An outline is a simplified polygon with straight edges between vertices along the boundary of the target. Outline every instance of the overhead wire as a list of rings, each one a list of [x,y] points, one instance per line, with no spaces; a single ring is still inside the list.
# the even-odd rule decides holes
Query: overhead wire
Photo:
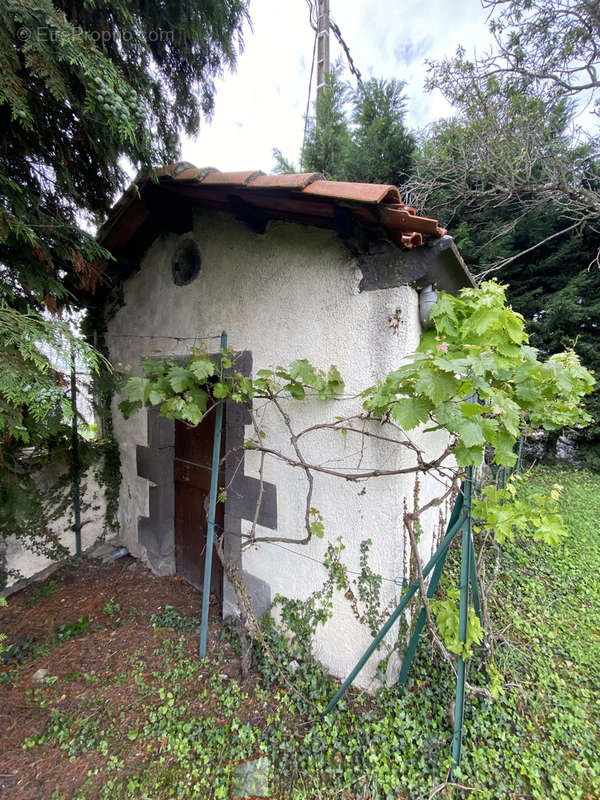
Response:
[[[190,337],[155,334],[121,334],[108,332],[105,334],[107,337],[118,338],[155,339],[166,339],[178,341],[214,340],[221,338],[221,334],[208,335],[204,336],[194,336]]]
[[[350,71],[355,77],[358,85],[362,87],[362,77],[351,56],[350,50],[341,33],[339,26],[335,23],[330,16],[329,24],[332,31],[339,44],[344,50]]]
[[[301,163],[303,157],[308,127],[310,103],[318,38],[318,13],[313,0],[306,0],[309,11],[309,23],[315,34],[314,38],[308,89],[301,153]],[[355,77],[358,85],[362,88],[362,76],[353,59],[348,45],[343,37],[340,29],[337,23],[332,19],[330,14],[329,19],[329,26],[335,37],[345,53],[350,71]]]
[[[308,128],[309,113],[310,107],[310,101],[312,89],[312,85],[317,44],[318,36],[318,32],[315,30],[310,74],[305,115],[303,137],[302,141],[301,156],[300,160],[302,166],[305,145]],[[310,0],[306,1],[310,3]]]
[[[299,557],[306,559],[327,569],[327,565],[319,559],[304,553],[292,549],[280,543],[267,540],[259,540],[255,544],[267,544],[279,548]],[[396,578],[391,578],[384,576],[380,576],[383,581],[397,585],[401,585],[405,579],[400,577]],[[223,534],[237,538],[243,538],[245,534],[240,534],[230,531],[225,531],[222,527],[217,525],[217,529]],[[346,573],[353,575],[360,576],[362,572],[346,569]]]

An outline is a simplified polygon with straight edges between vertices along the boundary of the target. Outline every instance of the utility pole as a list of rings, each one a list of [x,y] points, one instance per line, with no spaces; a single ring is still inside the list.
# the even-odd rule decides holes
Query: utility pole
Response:
[[[329,72],[330,66],[330,52],[329,41],[330,15],[329,0],[318,0],[318,19],[317,42],[317,100],[324,87],[326,78]]]

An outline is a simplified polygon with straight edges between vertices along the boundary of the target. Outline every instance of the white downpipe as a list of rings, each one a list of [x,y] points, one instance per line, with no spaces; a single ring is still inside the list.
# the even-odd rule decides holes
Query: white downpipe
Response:
[[[438,296],[432,285],[428,285],[421,290],[419,297],[419,313],[421,325],[424,330],[433,326],[430,320],[431,310],[437,301]]]

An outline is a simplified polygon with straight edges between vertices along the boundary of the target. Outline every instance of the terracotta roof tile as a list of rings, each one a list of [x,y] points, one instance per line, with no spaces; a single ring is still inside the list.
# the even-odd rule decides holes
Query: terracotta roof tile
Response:
[[[197,180],[201,182],[209,175],[219,173],[219,170],[211,167],[201,168],[197,168],[189,165],[182,171],[178,173],[175,177],[176,180]]]
[[[263,175],[252,181],[252,188],[282,188],[303,190],[314,182],[323,179],[322,173],[287,173],[289,174]]]
[[[337,230],[340,206],[347,208],[351,218],[378,237],[385,236],[401,248],[421,246],[424,236],[441,237],[446,233],[435,220],[417,215],[414,209],[403,204],[398,188],[392,185],[328,181],[319,173],[309,173],[266,175],[259,171],[221,172],[213,167],[198,168],[188,162],[179,162],[156,170],[158,185],[147,175],[140,175],[136,180],[137,188],[128,190],[116,204],[98,234],[99,241],[109,248],[116,250],[129,247],[133,236],[148,237],[155,228],[151,218],[154,212],[144,199],[146,195],[156,198],[158,193],[167,205],[176,198],[192,205],[231,211],[242,203],[243,207],[268,219],[272,218]]]
[[[237,187],[247,185],[255,178],[256,178],[264,173],[257,171],[231,172],[219,172],[215,171],[202,179],[202,185],[227,185]]]
[[[398,229],[407,232],[416,232],[427,235],[434,236],[442,236],[446,233],[445,229],[439,227],[437,220],[418,216],[415,213],[414,209],[407,207],[395,207],[383,206],[380,211],[381,220],[386,228]]]
[[[376,184],[329,181],[322,179],[311,184],[304,190],[304,194],[312,194],[335,199],[353,201],[361,203],[379,203],[383,202],[396,203],[401,203],[399,191],[395,186]]]
[[[156,169],[156,173],[159,177],[168,176],[175,178],[182,172],[186,170],[195,168],[195,166],[189,162],[184,162],[182,161]]]

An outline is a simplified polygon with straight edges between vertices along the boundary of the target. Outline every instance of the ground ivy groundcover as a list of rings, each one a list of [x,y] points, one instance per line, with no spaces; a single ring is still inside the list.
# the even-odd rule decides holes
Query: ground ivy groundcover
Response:
[[[18,732],[5,727],[3,786],[14,799],[45,796],[54,800],[114,798],[229,798],[229,762],[266,752],[272,765],[271,796],[282,798],[402,798],[413,800],[455,797],[453,786],[432,794],[447,779],[451,734],[450,711],[455,679],[427,646],[422,647],[403,696],[386,689],[374,699],[359,693],[347,698],[328,719],[318,715],[336,687],[320,669],[306,660],[290,671],[285,684],[257,649],[253,671],[245,682],[239,682],[234,632],[211,618],[211,660],[198,663],[195,596],[179,582],[139,575],[126,581],[96,567],[83,580],[59,577],[2,610],[8,638],[0,689],[19,716]],[[462,765],[456,776],[464,797],[593,800],[600,785],[600,602],[598,588],[600,553],[596,522],[600,517],[600,477],[591,473],[538,467],[522,480],[521,496],[549,490],[558,481],[564,488],[561,501],[571,536],[560,546],[508,543],[502,546],[502,571],[491,609],[499,636],[495,656],[505,682],[497,700],[468,697]],[[11,614],[20,601],[41,618],[39,633],[27,640],[11,638]],[[50,679],[40,688],[30,688],[31,675],[40,667],[49,667]],[[283,644],[272,636],[273,651],[286,664]],[[475,675],[476,657],[470,682],[485,682],[485,676]]]

